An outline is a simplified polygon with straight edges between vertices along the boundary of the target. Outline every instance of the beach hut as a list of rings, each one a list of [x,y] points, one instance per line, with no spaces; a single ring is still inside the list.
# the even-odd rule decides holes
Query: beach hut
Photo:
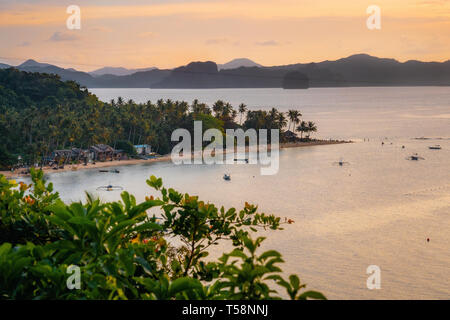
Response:
[[[125,150],[114,150],[114,159],[119,160],[127,160],[128,158],[125,152],[123,151]]]
[[[57,164],[58,163],[68,163],[76,161],[76,162],[88,156],[86,151],[79,148],[74,148],[70,149],[66,149],[58,150],[53,151],[50,157],[46,157],[44,161],[44,162]]]
[[[72,151],[71,149],[66,149],[62,150],[54,150],[51,157],[53,161],[53,163],[57,164],[62,163],[60,164],[66,163],[72,161],[73,158]]]
[[[283,142],[295,142],[299,139],[296,133],[293,132],[289,130],[285,131],[287,132],[282,133],[282,137],[281,137]]]
[[[115,150],[111,146],[103,144],[96,144],[98,145],[91,146],[89,150],[93,153],[93,160],[96,161],[105,161],[108,159],[113,159],[114,157],[114,152]]]

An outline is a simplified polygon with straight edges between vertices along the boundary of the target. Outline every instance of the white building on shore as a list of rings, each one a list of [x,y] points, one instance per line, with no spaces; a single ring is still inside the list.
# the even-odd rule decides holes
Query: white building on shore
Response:
[[[138,155],[149,155],[151,152],[151,146],[147,144],[142,144],[144,145],[134,145],[134,149],[135,148]]]

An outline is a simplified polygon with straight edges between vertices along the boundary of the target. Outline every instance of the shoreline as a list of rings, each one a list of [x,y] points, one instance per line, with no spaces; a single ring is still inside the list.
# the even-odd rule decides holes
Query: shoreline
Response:
[[[51,167],[43,167],[44,174],[56,173],[61,172],[74,171],[90,169],[98,169],[119,166],[142,164],[143,163],[164,162],[171,161],[171,154],[167,154],[156,158],[146,160],[140,159],[118,160],[101,162],[97,162],[94,164],[90,163],[86,166],[82,164],[74,165],[66,165],[64,169],[53,170]],[[329,145],[338,144],[353,143],[352,141],[330,140],[312,140],[314,141],[304,142],[284,143],[280,144],[280,149],[294,148],[315,146],[322,145]],[[4,176],[8,179],[20,178],[25,177],[29,177],[31,174],[20,174],[16,172],[8,171],[0,171],[0,175]],[[246,152],[249,152],[249,146],[246,147]],[[267,149],[270,150],[270,144]],[[16,171],[20,171],[24,169],[19,169]]]

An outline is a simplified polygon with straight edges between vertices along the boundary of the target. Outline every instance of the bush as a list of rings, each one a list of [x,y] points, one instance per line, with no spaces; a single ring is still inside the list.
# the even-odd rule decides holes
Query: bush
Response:
[[[133,145],[130,141],[122,140],[120,140],[116,142],[115,147],[118,150],[123,150],[126,154],[130,156],[134,156],[137,155],[137,152]]]
[[[281,229],[281,224],[288,223],[275,216],[258,213],[256,207],[247,203],[242,210],[218,208],[195,197],[162,187],[162,180],[152,176],[146,183],[161,194],[160,198],[147,197],[145,201],[138,204],[133,196],[126,192],[121,193],[121,201],[102,203],[88,194],[86,203],[65,204],[53,190],[51,185],[44,182],[42,172],[32,170],[33,185],[17,184],[0,175],[0,233],[2,237],[0,247],[0,299],[253,299],[281,299],[274,287],[284,287],[290,299],[325,299],[321,293],[303,290],[305,286],[295,274],[284,280],[280,266],[283,261],[279,252],[272,250],[257,254],[264,237],[253,239],[250,234],[260,228]],[[216,261],[206,260],[208,249],[220,241],[230,241],[235,248]],[[68,276],[67,267],[77,265],[81,272],[81,289],[69,290],[67,284]],[[150,216],[147,211],[152,208],[161,210],[161,217]],[[182,243],[178,247],[172,243]]]
[[[6,148],[2,145],[0,145],[0,170],[7,169],[11,168],[13,165],[17,164],[18,161],[17,156],[15,156],[6,150]]]

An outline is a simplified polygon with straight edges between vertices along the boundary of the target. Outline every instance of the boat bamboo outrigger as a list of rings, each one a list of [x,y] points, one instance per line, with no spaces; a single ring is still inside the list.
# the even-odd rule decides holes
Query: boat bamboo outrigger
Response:
[[[421,160],[425,160],[426,159],[420,156],[416,153],[406,158],[406,160],[417,161]]]
[[[99,169],[99,172],[104,173],[120,173],[120,171],[116,169],[110,170],[101,169],[100,171]]]
[[[442,149],[440,145],[436,145],[434,146],[429,146],[429,149],[434,150],[441,150]]]
[[[101,186],[97,188],[97,190],[102,191],[120,191],[124,189],[120,186],[106,185],[108,186]]]
[[[350,165],[350,163],[343,160],[343,158],[339,158],[341,159],[338,161],[333,163],[334,165],[343,166]]]

